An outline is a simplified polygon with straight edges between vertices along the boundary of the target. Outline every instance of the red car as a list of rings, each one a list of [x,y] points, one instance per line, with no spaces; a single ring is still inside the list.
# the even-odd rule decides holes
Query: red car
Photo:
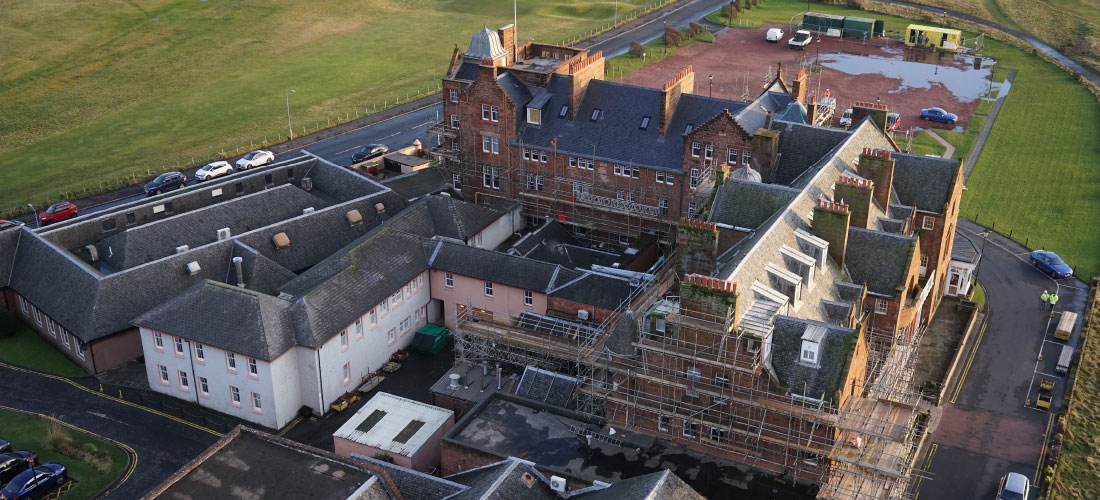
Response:
[[[46,210],[39,214],[39,220],[44,225],[54,222],[58,222],[69,219],[76,216],[78,212],[77,207],[70,202],[60,202],[52,205]]]

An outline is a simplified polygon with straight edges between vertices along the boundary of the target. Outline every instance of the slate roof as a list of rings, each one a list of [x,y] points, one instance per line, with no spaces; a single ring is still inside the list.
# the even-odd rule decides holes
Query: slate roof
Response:
[[[610,310],[616,310],[624,303],[629,301],[629,297],[634,290],[628,279],[592,272],[562,269],[558,274],[553,286],[549,291],[548,295],[565,299]]]
[[[570,495],[569,499],[592,500],[648,499],[673,500],[704,500],[703,496],[698,493],[672,472],[667,469],[659,472],[655,472],[618,481],[607,488],[583,491],[579,490]]]
[[[532,91],[517,77],[512,72],[501,72],[497,77],[497,82],[516,106],[521,107],[527,104],[532,98]]]
[[[423,239],[421,246],[431,268],[528,290],[545,293],[551,286],[557,273],[562,270],[559,266],[544,263],[521,257],[442,240]]]
[[[819,127],[786,121],[774,121],[770,128],[779,131],[778,161],[774,170],[773,183],[790,186],[811,167],[828,155],[850,137],[851,131]]]
[[[718,191],[708,220],[713,222],[752,229],[758,228],[778,210],[787,205],[801,191],[775,184],[767,184],[731,178],[727,180]]]
[[[915,237],[851,227],[848,237],[845,264],[854,283],[866,283],[869,291],[882,295],[892,297],[897,296],[897,288],[904,285],[903,280],[917,243]]]
[[[8,286],[12,272],[12,268],[17,248],[25,227],[19,227],[6,230],[0,230],[0,287]]]
[[[446,191],[450,189],[451,185],[442,167],[429,167],[386,179],[382,183],[407,200],[417,199],[424,196]]]
[[[574,121],[559,116],[560,107],[568,103],[569,77],[555,74],[551,78],[546,90],[551,96],[541,125],[530,125],[524,120],[517,120],[519,129],[515,143],[523,146],[548,150],[552,148],[551,141],[555,139],[558,153],[650,168],[677,171],[682,171],[683,132],[687,123],[698,125],[725,110],[735,112],[745,108],[745,103],[704,97],[691,94],[682,94],[664,137],[659,136],[661,90],[600,80],[590,80],[583,98],[577,107]],[[652,117],[646,130],[639,129],[643,116]],[[595,108],[602,110],[596,122],[590,119]]]
[[[441,236],[465,241],[483,230],[504,215],[503,211],[488,206],[462,202],[448,196],[429,196],[418,201],[411,207],[387,222],[396,230],[425,237]]]
[[[476,80],[479,70],[479,63],[474,61],[463,61],[455,71],[453,78],[461,80],[471,81]]]
[[[186,331],[185,337],[192,341],[217,347],[266,361],[273,360],[294,346],[294,332],[290,321],[288,301],[253,291],[209,280],[205,280],[177,296],[135,319],[133,324],[153,330],[178,335]]]
[[[752,135],[757,129],[766,127],[769,113],[773,115],[786,108],[791,101],[790,95],[783,90],[781,84],[776,80],[756,99],[745,107],[734,114],[735,118],[745,131]]]
[[[555,248],[558,244],[573,245],[581,245],[574,235],[554,219],[543,224],[523,237],[513,245],[512,250],[522,256],[527,256],[532,252],[542,247]]]
[[[941,214],[951,195],[959,162],[955,160],[903,153],[894,153],[895,164],[893,178],[893,188],[902,204],[916,206],[919,210]]]
[[[467,486],[442,478],[369,457],[353,452],[350,457],[372,465],[376,468],[383,470],[391,479],[404,500],[440,500],[452,498],[452,496],[468,489]]]
[[[244,276],[245,287],[252,290],[271,295],[277,295],[279,287],[296,277],[296,275],[250,247],[234,239],[232,257],[242,257],[242,269]],[[238,284],[235,268],[231,266],[228,270],[224,283]]]
[[[452,500],[529,500],[559,500],[563,498],[550,488],[547,480],[535,467],[531,462],[514,458],[510,458],[504,461],[449,476],[448,479],[469,486],[470,489],[455,496]],[[529,485],[522,477],[527,473],[535,480]]]
[[[973,264],[977,262],[980,256],[980,251],[971,239],[959,231],[955,231],[953,238],[951,260]]]
[[[823,399],[827,402],[836,403],[836,392],[841,389],[851,364],[857,335],[855,330],[821,322],[805,320],[786,316],[775,316],[772,339],[771,362],[779,382],[792,393],[815,399]],[[800,361],[801,355],[802,337],[808,327],[813,325],[825,328],[825,335],[818,349],[818,366]]]
[[[486,27],[476,32],[472,35],[470,44],[465,54],[468,57],[476,59],[496,59],[508,54],[508,51],[503,47],[499,36],[497,32],[491,30]]]

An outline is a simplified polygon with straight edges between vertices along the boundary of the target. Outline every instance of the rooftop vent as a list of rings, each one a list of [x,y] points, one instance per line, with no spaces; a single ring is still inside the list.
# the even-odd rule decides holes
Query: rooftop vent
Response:
[[[243,258],[238,256],[231,259],[234,265],[237,278],[237,286],[241,288],[245,288],[245,284],[243,275],[242,264]]]
[[[589,318],[589,311],[583,309],[579,309],[577,313],[578,319],[583,321],[587,321]]]
[[[453,390],[456,390],[460,388],[460,383],[461,375],[457,374],[450,374],[449,377],[450,381],[448,387]]]
[[[307,207],[302,210],[302,214],[304,215],[312,213],[316,210],[315,209],[314,207]]]
[[[285,232],[280,232],[272,237],[272,241],[276,248],[284,248],[289,246],[290,242],[289,238]]]
[[[301,182],[301,188],[305,191],[312,191],[313,187],[312,177],[304,177]]]
[[[182,246],[177,246],[175,250],[177,254],[181,254],[188,251],[190,246],[186,245],[180,245]]]
[[[564,478],[557,476],[551,476],[550,480],[551,488],[555,491],[563,494],[566,490],[566,481]]]
[[[290,300],[293,299],[293,295],[290,294],[285,292],[279,292],[277,296],[278,298],[286,300]]]
[[[93,245],[86,245],[85,248],[89,255],[91,262],[98,262],[98,248]]]
[[[220,241],[229,239],[231,236],[231,232],[230,228],[222,228],[217,230],[217,240]]]
[[[346,218],[349,223],[353,225],[362,222],[363,218],[360,212],[356,209],[353,209],[346,212]]]
[[[526,486],[530,488],[535,484],[535,478],[532,474],[528,472],[524,472],[521,477]]]
[[[192,261],[187,264],[187,270],[190,276],[194,276],[198,274],[201,270],[200,266],[197,261]]]
[[[385,211],[385,205],[382,203],[376,203],[374,207],[376,211],[380,213]]]

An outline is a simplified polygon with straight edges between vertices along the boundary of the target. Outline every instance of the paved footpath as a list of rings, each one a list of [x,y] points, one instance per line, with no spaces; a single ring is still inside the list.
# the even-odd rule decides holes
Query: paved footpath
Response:
[[[0,406],[46,415],[98,436],[117,441],[129,448],[127,452],[137,459],[132,469],[105,498],[126,500],[140,498],[216,441],[221,434],[155,411],[101,394],[65,377],[47,375],[0,363]]]

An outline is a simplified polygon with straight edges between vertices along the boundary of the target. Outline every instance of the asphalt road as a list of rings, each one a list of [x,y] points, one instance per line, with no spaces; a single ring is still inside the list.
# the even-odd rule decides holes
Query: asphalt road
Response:
[[[1019,472],[1035,482],[1045,433],[1062,403],[1066,377],[1054,373],[1059,351],[1065,343],[1053,340],[1051,334],[1058,318],[1039,308],[1042,290],[1056,291],[1060,297],[1057,310],[1083,311],[1087,295],[1087,285],[1074,278],[1055,280],[1037,270],[1028,261],[1030,251],[998,233],[989,232],[978,278],[985,290],[989,311],[989,321],[975,348],[972,343],[965,355],[973,357],[960,385],[948,389],[949,400],[943,410],[943,417],[931,436],[935,448],[925,466],[934,476],[920,485],[921,497],[932,499],[994,498],[1001,477],[1008,472]],[[1042,376],[1056,379],[1054,399],[1050,412],[1034,407],[1038,379]],[[958,228],[981,246],[983,228],[960,218]],[[1068,345],[1077,345],[1080,327],[1079,323]]]
[[[98,435],[116,440],[131,447],[137,455],[137,464],[132,474],[105,498],[134,500],[141,497],[219,439],[212,434],[152,413],[141,408],[113,401],[76,387],[65,381],[15,369],[0,364],[0,405],[48,415]]]

